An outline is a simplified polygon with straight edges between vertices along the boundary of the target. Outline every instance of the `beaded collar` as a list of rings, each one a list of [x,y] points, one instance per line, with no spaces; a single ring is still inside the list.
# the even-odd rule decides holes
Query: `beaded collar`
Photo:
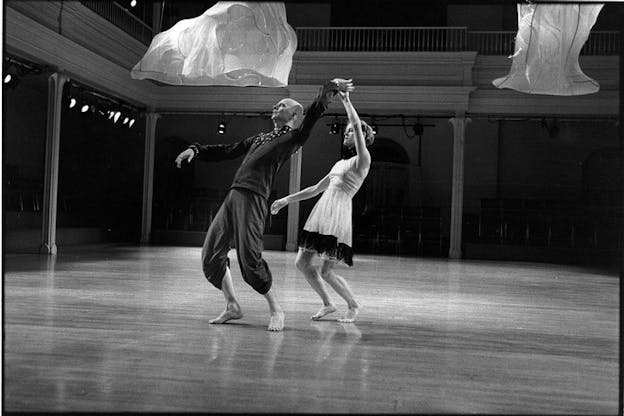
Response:
[[[287,125],[285,125],[280,128],[274,128],[274,130],[269,133],[260,133],[255,140],[255,143],[260,144],[260,145],[264,143],[272,140],[277,137],[279,137],[289,132],[292,128]]]

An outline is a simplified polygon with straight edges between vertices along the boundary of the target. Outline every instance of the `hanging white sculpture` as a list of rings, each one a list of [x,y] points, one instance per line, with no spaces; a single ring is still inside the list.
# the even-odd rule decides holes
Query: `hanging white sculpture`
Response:
[[[178,85],[214,85],[280,87],[287,85],[293,57],[297,44],[296,34],[286,20],[286,13],[284,3],[270,2],[219,2],[200,16],[180,21],[168,30],[160,33],[154,37],[144,57],[132,68],[131,77],[137,79],[153,79],[164,83]]]
[[[601,9],[604,4],[518,4],[518,31],[515,42],[515,51],[510,72],[507,76],[493,80],[493,85],[499,88],[508,88],[534,94],[563,95],[578,95],[594,93],[599,90],[599,83],[582,73],[578,60],[580,51],[587,39]]]

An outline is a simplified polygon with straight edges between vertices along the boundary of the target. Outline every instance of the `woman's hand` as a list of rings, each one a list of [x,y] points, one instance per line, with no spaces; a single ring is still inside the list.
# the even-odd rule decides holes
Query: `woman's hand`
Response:
[[[188,164],[189,163],[191,162],[195,155],[195,154],[193,150],[189,148],[179,154],[175,160],[175,165],[176,163],[177,168],[181,168],[181,165],[182,161],[187,160]]]
[[[274,201],[271,206],[271,213],[272,215],[276,215],[284,206],[288,205],[288,203],[285,198],[281,198]]]
[[[349,93],[348,91],[344,92],[343,91],[339,91],[338,93],[340,100],[344,103],[349,102],[350,98],[349,97]]]

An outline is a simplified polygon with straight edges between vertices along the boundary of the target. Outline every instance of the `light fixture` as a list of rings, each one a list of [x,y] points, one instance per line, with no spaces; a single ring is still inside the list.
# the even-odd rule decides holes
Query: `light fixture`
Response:
[[[70,98],[69,108],[71,108],[75,107],[77,102],[75,98]]]
[[[424,126],[420,122],[416,122],[413,126],[413,130],[415,134],[415,135],[422,136],[422,135],[424,131]]]
[[[6,84],[10,83],[12,79],[12,75],[11,74],[7,74],[4,78],[4,84]]]
[[[82,106],[81,111],[83,113],[87,112],[89,109],[89,105],[86,104]]]
[[[135,119],[133,118],[129,121],[128,126],[129,128],[132,127],[135,122]]]
[[[218,125],[218,134],[225,134],[226,130],[226,122],[224,121],[220,121]]]
[[[109,120],[112,119],[115,114],[115,112],[111,110],[109,110],[108,113],[108,118]]]
[[[340,130],[340,125],[337,120],[335,120],[330,127],[330,131],[329,133],[333,135],[338,134],[339,134]]]
[[[130,5],[131,7],[135,7],[137,5],[137,1],[135,0],[131,0]]]
[[[116,123],[119,119],[121,115],[121,112],[119,111],[117,111],[114,116],[113,121],[114,119],[114,123]]]
[[[376,123],[373,121],[372,120],[369,126],[370,126],[372,130],[374,135],[377,135],[378,131],[378,127]]]
[[[127,124],[129,120],[129,117],[125,117],[122,124]]]

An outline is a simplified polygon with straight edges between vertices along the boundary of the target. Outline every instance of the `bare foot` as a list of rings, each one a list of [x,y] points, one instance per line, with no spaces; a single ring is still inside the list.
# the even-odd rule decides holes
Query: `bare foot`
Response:
[[[282,331],[284,326],[284,314],[282,311],[272,312],[271,315],[270,320],[268,326],[268,330],[271,331]]]
[[[214,324],[222,324],[228,321],[233,320],[240,319],[244,316],[239,305],[227,305],[226,309],[217,317],[209,321],[209,323]]]
[[[337,310],[335,306],[336,305],[331,304],[326,306],[321,307],[317,313],[310,318],[313,320],[318,320],[323,317],[327,315],[336,311]]]
[[[355,308],[349,308],[347,312],[343,318],[338,319],[338,322],[345,323],[350,323],[354,322],[358,314],[359,310],[357,307]]]

